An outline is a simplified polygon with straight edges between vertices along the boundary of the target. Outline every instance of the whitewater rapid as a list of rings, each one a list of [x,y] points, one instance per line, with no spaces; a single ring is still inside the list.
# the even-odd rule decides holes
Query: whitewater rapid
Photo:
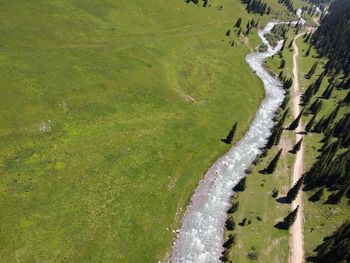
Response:
[[[261,153],[261,149],[266,145],[268,137],[271,135],[271,130],[274,125],[273,119],[276,111],[284,99],[284,92],[281,82],[269,74],[265,69],[263,65],[265,59],[274,55],[282,48],[282,41],[274,48],[270,46],[264,35],[269,32],[278,23],[272,22],[267,24],[265,28],[259,31],[259,35],[263,43],[268,46],[268,50],[262,53],[258,52],[253,52],[246,56],[246,61],[252,69],[262,81],[264,86],[266,96],[262,102],[248,131],[242,139],[235,145],[210,168],[200,182],[186,210],[182,220],[182,226],[175,240],[171,258],[171,262],[202,263],[210,263],[219,262],[223,248],[224,227],[227,216],[226,212],[230,206],[230,197],[233,193],[232,189],[245,175],[245,171],[249,168],[256,157]]]

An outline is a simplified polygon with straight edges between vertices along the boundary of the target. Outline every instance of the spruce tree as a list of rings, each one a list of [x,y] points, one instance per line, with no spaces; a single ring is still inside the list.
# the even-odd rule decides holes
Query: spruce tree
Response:
[[[283,59],[282,58],[279,68],[282,69],[285,67],[286,61]]]
[[[287,39],[286,37],[284,40],[281,48],[280,51],[283,51],[284,50]]]
[[[235,186],[233,190],[237,192],[243,192],[246,188],[246,177],[245,177],[241,179],[239,183]]]
[[[234,202],[236,203],[233,203],[229,210],[227,212],[228,214],[232,214],[236,212],[238,210],[239,206],[239,202]]]
[[[314,95],[319,91],[320,87],[325,75],[325,72],[322,72],[322,73],[318,78],[313,85],[314,89]]]
[[[324,187],[321,187],[316,193],[309,198],[310,201],[315,202],[319,201],[322,197],[324,194]]]
[[[310,79],[313,75],[315,72],[318,64],[318,60],[317,62],[315,62],[309,71],[306,75],[305,78]]]
[[[283,225],[285,229],[289,229],[293,224],[295,221],[296,220],[299,207],[298,205],[297,207],[286,216],[283,221]]]
[[[305,57],[308,57],[311,51],[311,46],[309,46],[309,47],[305,54]]]
[[[317,99],[316,99],[308,109],[307,113],[308,112],[314,114],[318,113],[322,107],[323,103],[321,100]]]
[[[346,194],[349,190],[350,188],[350,184],[346,184],[348,185],[344,185],[339,191],[334,194],[333,194],[329,197],[329,201],[333,204],[338,204],[341,200]]]
[[[350,104],[350,90],[344,99],[343,102],[343,103],[348,104]]]
[[[329,99],[331,97],[335,87],[335,85],[332,85],[329,87],[323,92],[322,97],[324,99]]]
[[[228,238],[223,245],[223,247],[227,249],[231,247],[235,244],[235,236],[234,234],[230,234]]]
[[[282,151],[282,149],[280,149],[276,155],[272,160],[268,166],[268,167],[263,170],[263,173],[268,174],[272,174],[275,170],[277,166],[277,164],[280,158]]]
[[[309,85],[309,86],[305,92],[302,98],[302,101],[303,105],[307,105],[311,99],[314,93],[314,85],[313,84]]]
[[[278,123],[277,123],[273,129],[271,136],[270,136],[266,145],[266,148],[271,149],[273,145],[278,145],[284,128],[283,128],[285,120],[288,114],[289,110],[287,109],[283,114],[281,118]]]
[[[225,226],[226,224],[226,229],[230,231],[233,231],[235,228],[235,223],[232,217],[230,216],[226,221]]]
[[[317,115],[315,113],[306,126],[305,129],[306,132],[310,132],[312,129]]]
[[[321,133],[321,129],[323,125],[325,119],[324,118],[323,116],[317,123],[317,124],[314,126],[313,131],[317,133]]]
[[[293,202],[296,198],[302,186],[304,178],[304,176],[302,176],[288,192],[286,198],[286,199],[289,203]]]
[[[292,150],[291,152],[294,153],[296,153],[300,150],[303,139],[302,137],[295,145]]]
[[[288,128],[288,130],[295,130],[299,125],[302,115],[303,111],[297,116],[297,117],[290,125]]]
[[[238,19],[235,25],[236,28],[240,28],[241,26],[242,18],[238,18]]]
[[[232,142],[237,129],[237,121],[233,126],[229,133],[225,139],[223,139],[221,140],[227,144],[231,144]]]
[[[288,47],[289,49],[292,48],[293,43],[295,38],[293,38],[289,44]]]
[[[309,40],[311,35],[311,31],[307,36],[304,41],[306,44]]]

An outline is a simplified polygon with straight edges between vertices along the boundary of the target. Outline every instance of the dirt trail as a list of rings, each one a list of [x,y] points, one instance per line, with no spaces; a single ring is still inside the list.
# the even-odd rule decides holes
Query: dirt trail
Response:
[[[292,227],[291,232],[291,252],[290,263],[299,263],[303,262],[304,255],[303,242],[303,222],[304,218],[302,198],[302,193],[301,190],[297,197],[292,204],[292,210],[299,206],[298,214],[295,222]],[[300,97],[301,93],[299,85],[298,68],[298,61],[299,50],[297,46],[296,41],[299,37],[303,35],[303,33],[296,36],[293,45],[294,52],[293,57],[293,88],[292,93],[293,113],[296,118],[300,113]],[[292,185],[294,185],[299,179],[303,173],[303,162],[304,146],[302,143],[300,150],[297,152],[294,165],[292,180]],[[302,134],[299,133],[303,131],[301,120],[299,125],[295,131],[296,137],[296,143],[302,138]]]

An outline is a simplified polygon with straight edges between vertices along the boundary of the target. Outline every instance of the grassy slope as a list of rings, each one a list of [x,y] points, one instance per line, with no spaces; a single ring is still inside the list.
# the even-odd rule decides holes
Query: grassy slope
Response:
[[[280,145],[272,148],[267,156],[259,164],[255,166],[252,173],[247,177],[247,189],[243,192],[239,192],[237,200],[239,203],[239,208],[237,212],[233,214],[233,218],[236,224],[235,230],[231,232],[236,234],[236,243],[231,250],[230,254],[234,262],[248,262],[252,261],[247,257],[248,253],[254,250],[257,252],[257,262],[288,262],[289,246],[288,242],[289,238],[288,231],[283,230],[279,230],[273,226],[284,218],[289,210],[289,206],[278,203],[275,198],[271,196],[274,189],[279,191],[279,197],[284,196],[287,192],[290,181],[293,164],[293,157],[287,152],[294,143],[284,133]],[[276,170],[273,175],[263,175],[258,172],[265,168],[280,148],[284,149],[283,153]],[[245,218],[252,220],[250,225],[243,226],[237,225]],[[262,220],[258,220],[259,216]]]
[[[294,161],[294,155],[287,152],[295,145],[295,136],[293,132],[285,130],[282,137],[279,145],[272,148],[267,155],[253,168],[252,172],[247,179],[247,189],[243,192],[239,192],[237,200],[239,203],[239,209],[233,216],[236,226],[234,231],[226,231],[226,236],[230,233],[236,234],[236,243],[230,251],[230,256],[234,262],[253,262],[247,255],[254,250],[257,252],[258,262],[288,262],[289,258],[289,231],[276,229],[274,225],[279,222],[287,215],[290,210],[290,205],[278,203],[275,198],[271,196],[274,189],[279,192],[279,197],[284,197],[290,188],[292,172]],[[295,28],[292,26],[287,35],[286,47],[283,52],[283,58],[287,61],[283,71],[285,76],[292,79],[292,75],[293,61],[292,63],[293,50],[286,48],[295,35]],[[282,147],[283,152],[276,170],[273,175],[263,175],[258,172],[267,166],[271,160]],[[281,59],[277,54],[274,57],[266,61],[266,65],[270,71],[278,73],[283,69],[280,69]],[[244,218],[251,219],[253,224],[242,227],[237,224]],[[285,123],[285,127],[295,119],[290,111]],[[257,217],[261,217],[262,221],[257,220]]]
[[[247,177],[247,190],[238,194],[238,199],[240,206],[239,210],[233,215],[235,222],[238,223],[245,217],[252,220],[253,224],[242,227],[237,225],[234,232],[237,236],[237,243],[233,248],[231,254],[233,261],[242,262],[251,262],[247,254],[255,249],[258,256],[258,262],[288,262],[289,254],[289,231],[276,229],[274,225],[279,222],[287,215],[290,210],[290,206],[285,204],[280,204],[271,196],[273,190],[279,191],[279,197],[283,197],[287,192],[291,183],[291,179],[294,160],[294,155],[287,152],[293,147],[295,141],[293,132],[285,130],[283,134],[279,145],[272,148],[269,152],[267,156],[262,159],[260,163],[254,166],[253,173]],[[258,172],[266,167],[281,147],[283,152],[275,172],[271,175],[263,175]],[[284,71],[288,77],[293,77],[287,73],[292,71],[292,59],[293,51],[286,48],[283,53],[286,63]],[[274,57],[266,61],[266,66],[273,72],[279,73],[279,67],[281,59],[277,54]],[[285,127],[294,120],[291,111],[286,120]],[[294,35],[294,30],[291,29],[286,36],[291,40]],[[257,220],[257,216],[261,217],[262,221]]]
[[[5,262],[76,261],[153,262],[162,259],[169,248],[174,234],[170,231],[178,227],[178,217],[202,174],[213,160],[229,148],[219,142],[236,119],[239,123],[238,138],[246,130],[263,95],[261,84],[244,62],[244,56],[249,50],[241,44],[231,47],[224,35],[240,15],[243,19],[243,26],[252,15],[247,15],[239,1],[216,1],[212,8],[204,9],[175,0],[165,1],[83,1],[77,0],[0,2],[0,68],[3,73],[0,77],[1,100],[0,107],[0,153],[0,206],[2,211],[0,260]],[[259,41],[256,35],[250,38],[252,48]],[[48,133],[39,132],[45,125],[51,127]],[[270,17],[259,18],[263,25]],[[223,11],[216,10],[218,4],[223,4]],[[274,4],[277,10],[282,9],[281,5]]]
[[[322,243],[323,238],[331,234],[343,223],[350,218],[349,217],[350,209],[345,200],[340,204],[336,205],[326,204],[322,203],[327,200],[329,193],[326,193],[320,201],[315,203],[308,201],[308,198],[314,194],[317,190],[316,190],[304,193],[305,218],[304,235],[305,256],[307,257],[312,255],[315,248]],[[321,64],[318,68],[318,70],[312,79],[308,80],[303,77],[309,70],[314,62],[317,60],[316,51],[312,50],[310,57],[301,56],[299,61],[300,69],[300,77],[303,89],[307,88],[308,85],[314,81],[322,71]],[[311,166],[315,159],[319,154],[316,150],[322,145],[320,142],[322,136],[318,134],[311,134],[306,136],[305,143],[306,147],[305,162],[306,170]],[[332,96],[329,100],[323,100],[323,107],[321,111],[318,115],[318,120],[324,115],[328,115],[336,106],[339,99],[344,98],[346,92],[335,90]],[[322,94],[327,86],[328,81],[324,80],[320,90],[311,101],[309,105],[318,97]],[[300,38],[298,45],[305,55],[305,53],[308,47]],[[307,123],[311,116],[304,118],[304,123]],[[338,119],[342,117],[344,110],[342,110],[338,116]]]
[[[347,219],[350,212],[349,206],[344,203],[336,206],[322,203],[327,199],[329,194],[325,194],[321,201],[314,203],[307,199],[314,194],[316,191],[304,192],[304,213],[305,217],[304,226],[304,241],[305,257],[313,255],[313,250],[317,245],[321,244],[324,237],[330,235],[340,225]],[[299,76],[301,87],[303,91],[313,82],[314,82],[321,73],[326,60],[318,58],[316,52],[313,48],[307,58],[305,55],[309,45],[304,42],[302,37],[297,40],[300,53],[299,60]],[[304,166],[304,170],[307,171],[315,161],[320,152],[316,151],[323,145],[320,142],[322,136],[311,132],[304,140],[305,145]],[[323,106],[316,121],[320,119],[322,116],[327,115],[335,108],[339,99],[344,97],[347,92],[335,90],[332,97],[328,100],[323,100]],[[284,71],[287,76],[291,76],[292,72],[292,50],[287,49],[282,53],[286,61],[286,66]],[[310,79],[304,78],[316,60],[319,60],[319,65],[314,76]],[[280,63],[280,58],[276,55],[273,59],[268,61],[268,66],[273,70],[277,70]],[[316,98],[320,96],[328,85],[328,80],[325,78],[318,93],[314,96],[308,105],[311,105]],[[305,126],[313,115],[303,117],[303,122]],[[343,111],[340,111],[338,118],[342,116]]]
[[[255,166],[252,174],[247,177],[247,189],[243,192],[238,194],[237,200],[240,205],[238,210],[233,216],[236,226],[234,231],[227,231],[227,235],[235,232],[237,244],[231,249],[230,255],[234,261],[241,262],[249,262],[248,253],[256,250],[259,262],[288,262],[289,256],[289,231],[278,230],[272,226],[278,222],[287,214],[290,209],[289,205],[280,205],[275,199],[271,197],[272,190],[275,189],[279,191],[279,196],[284,196],[289,189],[290,181],[294,160],[294,156],[286,152],[292,148],[295,143],[295,136],[293,132],[285,130],[279,146],[272,148],[262,162]],[[310,194],[306,192],[305,201],[306,210],[305,241],[305,248],[307,255],[320,241],[325,233],[331,233],[335,228],[337,221],[341,222],[347,217],[344,217],[348,211],[344,205],[333,210],[330,206],[323,206],[319,204],[314,204],[306,201]],[[286,47],[282,53],[285,60],[286,64],[283,70],[284,74],[287,78],[292,78],[293,60],[293,49],[286,48],[295,35],[295,28],[291,26],[291,30],[287,34],[287,42]],[[266,167],[269,162],[281,147],[285,149],[275,173],[272,175],[262,175],[257,172]],[[300,60],[300,80],[302,80],[301,87],[304,88],[311,84],[303,76],[308,72],[315,60],[310,58],[315,55],[314,49],[310,55],[309,59],[304,57]],[[306,142],[306,166],[309,167],[315,159],[316,155],[317,135],[313,136],[308,136]],[[282,69],[280,69],[281,57],[277,55],[266,61],[266,66],[273,72],[279,73]],[[298,43],[300,54],[305,54],[308,46],[299,38]],[[245,217],[252,220],[252,224],[242,227],[237,224]],[[290,113],[286,121],[286,127],[294,118]],[[327,224],[327,228],[320,227],[319,224]],[[334,215],[330,222],[326,223],[329,219],[330,215]],[[312,228],[317,228],[312,232],[306,232]],[[322,93],[327,84],[323,83]],[[257,216],[262,217],[262,221],[257,220]],[[329,110],[330,105],[324,107]],[[319,67],[317,73],[321,72]]]

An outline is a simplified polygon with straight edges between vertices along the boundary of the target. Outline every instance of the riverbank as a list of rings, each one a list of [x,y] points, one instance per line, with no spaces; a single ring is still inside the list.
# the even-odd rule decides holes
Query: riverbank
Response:
[[[266,58],[276,53],[282,46],[281,40],[275,49],[271,48],[263,35],[273,29],[274,23],[269,23],[259,34],[265,44],[269,47],[268,51],[261,53],[253,53],[247,56],[247,61],[254,71],[263,81],[266,93],[266,97],[259,108],[248,132],[232,149],[215,163],[209,170],[199,184],[184,215],[182,227],[175,243],[172,258],[173,262],[187,261],[214,262],[221,256],[223,240],[223,232],[226,216],[226,212],[230,205],[229,197],[231,196],[233,186],[237,184],[244,176],[246,171],[251,165],[264,146],[274,124],[273,120],[276,111],[282,102],[284,97],[284,93],[280,83],[269,74],[264,68],[263,63]]]

